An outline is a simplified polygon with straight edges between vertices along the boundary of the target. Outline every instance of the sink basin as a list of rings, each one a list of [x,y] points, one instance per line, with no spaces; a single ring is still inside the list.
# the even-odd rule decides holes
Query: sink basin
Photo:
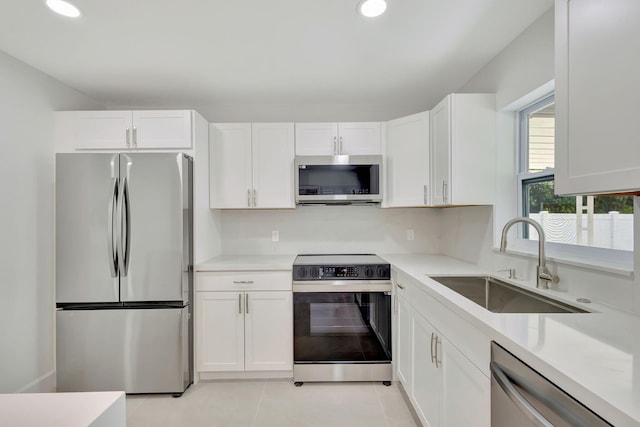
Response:
[[[495,313],[588,313],[581,309],[520,288],[500,280],[487,276],[443,276],[439,277],[429,276],[434,280],[438,282],[488,310]]]

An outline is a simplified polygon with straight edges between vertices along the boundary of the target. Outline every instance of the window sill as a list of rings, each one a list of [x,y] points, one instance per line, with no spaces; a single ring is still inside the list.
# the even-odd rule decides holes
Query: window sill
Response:
[[[634,271],[633,252],[618,251],[594,248],[579,248],[593,253],[583,254],[576,254],[576,248],[554,250],[554,247],[568,245],[562,245],[548,244],[546,247],[546,261],[599,272],[608,273],[626,277],[634,277]],[[516,244],[507,248],[506,253],[510,255],[514,255],[527,258],[537,259],[538,255],[537,242],[533,241],[526,242],[521,240]],[[493,253],[500,253],[498,248],[494,246]],[[569,254],[565,252],[574,252]]]

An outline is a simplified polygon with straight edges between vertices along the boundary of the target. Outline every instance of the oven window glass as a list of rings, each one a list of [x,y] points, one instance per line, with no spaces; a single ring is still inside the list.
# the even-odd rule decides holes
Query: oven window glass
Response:
[[[299,195],[353,195],[380,194],[379,181],[379,165],[375,164],[373,165],[301,165],[298,170],[299,186]]]
[[[299,292],[294,294],[294,358],[296,363],[378,363],[391,362],[391,297],[383,292],[337,293],[330,292],[314,293]]]

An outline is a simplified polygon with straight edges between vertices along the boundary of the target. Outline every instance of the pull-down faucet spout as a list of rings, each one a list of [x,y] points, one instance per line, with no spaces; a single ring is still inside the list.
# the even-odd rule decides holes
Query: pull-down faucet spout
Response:
[[[507,232],[513,225],[520,222],[532,225],[536,230],[538,234],[538,255],[537,278],[537,287],[539,288],[548,289],[548,282],[551,281],[556,284],[559,280],[559,278],[551,273],[546,266],[545,247],[545,236],[544,231],[539,223],[527,217],[519,217],[509,220],[504,226],[502,232],[500,248],[500,252],[505,252],[507,244]]]

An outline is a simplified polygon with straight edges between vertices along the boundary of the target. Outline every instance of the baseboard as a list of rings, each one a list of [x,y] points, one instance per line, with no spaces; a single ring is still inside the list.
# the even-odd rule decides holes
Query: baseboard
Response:
[[[404,387],[400,381],[398,381],[397,384],[401,393],[402,396],[410,412],[413,419],[417,426],[423,426],[423,425],[412,404],[409,397],[404,388]]]
[[[279,380],[288,380],[293,381],[293,371],[248,371],[246,372],[202,372],[196,373],[196,375],[200,381],[215,380],[266,380],[270,379]]]
[[[56,391],[56,383],[55,372],[56,371],[52,370],[47,373],[43,375],[16,391],[16,393],[48,393]]]

